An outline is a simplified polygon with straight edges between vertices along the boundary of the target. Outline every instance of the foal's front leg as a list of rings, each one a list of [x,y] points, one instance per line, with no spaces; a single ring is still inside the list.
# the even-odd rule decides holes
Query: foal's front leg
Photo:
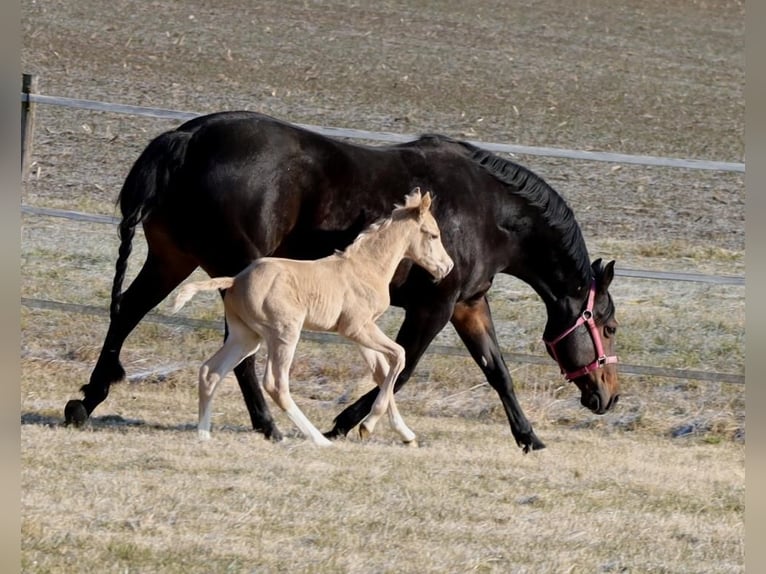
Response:
[[[382,389],[389,371],[389,366],[384,355],[380,352],[374,351],[368,348],[359,346],[359,349],[373,373],[373,378],[378,387]],[[417,446],[416,434],[408,427],[401,416],[394,397],[393,392],[389,400],[388,409],[389,422],[393,430],[399,434],[405,444],[412,446]]]
[[[388,410],[390,404],[394,403],[394,410],[398,414],[393,398],[395,381],[405,366],[405,352],[403,348],[388,337],[383,332],[375,323],[368,323],[363,327],[350,332],[342,333],[347,337],[361,346],[382,354],[386,357],[389,363],[389,368],[382,385],[369,413],[362,422],[360,428],[360,435],[364,438],[370,435],[381,416]]]

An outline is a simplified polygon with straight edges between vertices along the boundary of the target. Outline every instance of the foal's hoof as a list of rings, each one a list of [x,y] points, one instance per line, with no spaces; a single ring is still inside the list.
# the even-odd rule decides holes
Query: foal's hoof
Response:
[[[64,412],[66,426],[72,425],[76,427],[82,427],[86,422],[89,415],[82,401],[74,399],[67,402]]]
[[[201,441],[209,441],[211,438],[211,434],[209,430],[206,430],[198,429],[198,439]]]
[[[361,440],[368,440],[371,435],[371,433],[363,423],[359,427],[359,435]]]
[[[417,439],[411,439],[413,440],[403,441],[403,445],[406,447],[413,448],[418,448],[419,446]]]

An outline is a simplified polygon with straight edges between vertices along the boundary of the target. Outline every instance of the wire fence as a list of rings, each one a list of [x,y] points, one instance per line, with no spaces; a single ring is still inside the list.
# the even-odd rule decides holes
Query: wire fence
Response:
[[[674,168],[740,172],[745,172],[745,163],[635,155],[475,141],[471,140],[472,144],[494,152],[554,157],[581,160],[633,164]],[[32,136],[34,124],[34,104],[44,104],[96,111],[184,121],[201,115],[197,113],[44,95],[34,93],[36,85],[33,77],[25,74],[22,85],[22,171],[32,152]],[[746,378],[741,374],[621,364],[621,373],[739,384],[744,384]],[[618,269],[615,274],[627,277],[675,281],[684,281],[745,286],[745,277],[734,276],[628,269]],[[416,134],[402,134],[300,124],[295,124],[312,131],[333,137],[388,142],[405,142],[416,138]],[[22,213],[45,217],[55,217],[99,224],[118,224],[118,218],[74,211],[22,205]],[[34,298],[21,297],[23,307],[102,316],[108,316],[106,309],[90,305],[74,304]],[[150,322],[194,328],[221,329],[221,324],[216,322],[169,316],[151,312],[143,319]],[[550,361],[545,357],[520,353],[503,352],[506,358],[516,362],[549,365]],[[430,345],[429,350],[437,354],[467,356],[467,352],[462,346]],[[344,338],[324,333],[305,333],[305,339],[336,344],[346,344]]]

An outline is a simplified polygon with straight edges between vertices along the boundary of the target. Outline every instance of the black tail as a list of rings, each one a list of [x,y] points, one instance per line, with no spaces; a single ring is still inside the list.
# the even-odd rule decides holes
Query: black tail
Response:
[[[122,295],[122,288],[127,268],[128,259],[132,250],[132,242],[136,228],[152,210],[161,194],[169,188],[174,171],[182,164],[190,134],[184,131],[168,131],[153,139],[138,158],[128,174],[117,200],[120,206],[122,217],[119,227],[120,243],[111,296],[110,316],[113,320],[119,312]]]

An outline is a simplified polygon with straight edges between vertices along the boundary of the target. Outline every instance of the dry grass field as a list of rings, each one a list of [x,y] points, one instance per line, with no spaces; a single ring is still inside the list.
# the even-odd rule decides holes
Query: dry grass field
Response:
[[[467,355],[429,353],[397,399],[404,417],[419,437],[420,448],[404,448],[383,422],[368,443],[351,435],[327,450],[309,446],[282,414],[272,409],[287,439],[275,445],[252,433],[236,383],[228,380],[215,398],[212,441],[200,444],[196,436],[196,370],[220,342],[221,330],[144,320],[122,351],[129,380],[114,386],[86,429],[63,428],[63,407],[90,375],[107,327],[107,316],[24,305],[21,312],[22,572],[196,573],[293,572],[731,573],[744,571],[745,421],[743,384],[624,374],[620,405],[602,418],[581,408],[574,388],[562,381],[554,365],[510,364],[522,406],[548,448],[524,456],[515,445],[498,399]],[[327,1],[116,2],[37,0],[22,4],[22,69],[38,75],[45,94],[202,112],[246,108],[302,123],[405,133],[436,132],[477,140],[738,162],[744,161],[744,5],[726,0],[525,2],[345,2]],[[592,257],[616,258],[619,268],[744,275],[744,174],[518,156],[568,198],[581,224]],[[617,351],[625,364],[744,374],[745,287],[616,277],[612,290],[621,324]],[[23,204],[115,216],[114,200],[129,166],[150,138],[174,122],[40,105],[37,111],[34,157],[22,196]],[[109,225],[27,215],[22,216],[22,297],[106,308],[117,247],[116,231]],[[294,398],[321,429],[370,384],[355,351],[344,345],[303,341],[292,372]],[[528,286],[513,278],[498,277],[490,296],[503,350],[542,355],[543,305]],[[183,309],[183,317],[221,322],[222,304],[212,295],[198,297]],[[134,276],[146,252],[138,235],[129,273]],[[394,308],[381,321],[393,335],[401,314]],[[435,344],[458,347],[456,335],[447,327]],[[171,306],[167,300],[156,309],[161,320]]]

